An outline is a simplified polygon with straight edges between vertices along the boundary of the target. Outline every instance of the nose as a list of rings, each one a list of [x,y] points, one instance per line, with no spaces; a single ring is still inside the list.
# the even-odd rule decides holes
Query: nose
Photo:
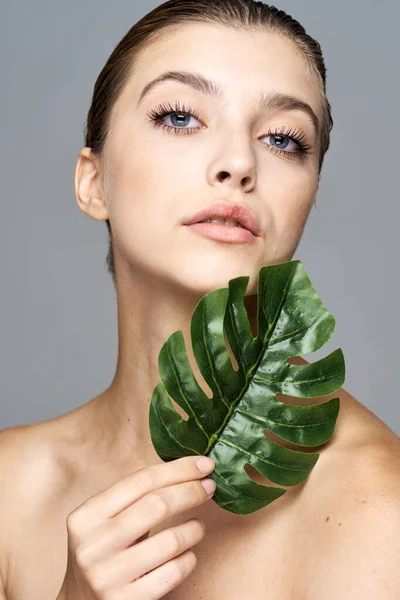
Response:
[[[226,179],[232,179],[232,175],[228,172],[226,171],[222,171],[218,173],[218,181],[221,182],[225,180]],[[244,176],[246,177],[242,177],[241,182],[240,180],[241,185],[245,186],[249,184],[251,179],[250,176]]]
[[[234,148],[231,140],[230,152],[229,156],[225,153],[219,157],[219,165],[215,164],[211,167],[214,171],[213,180],[214,178],[214,185],[224,185],[225,190],[227,186],[233,190],[240,188],[241,192],[249,192],[256,184],[257,174],[255,157],[250,145],[248,147],[242,138]],[[224,163],[224,169],[220,169],[221,165],[222,160]]]

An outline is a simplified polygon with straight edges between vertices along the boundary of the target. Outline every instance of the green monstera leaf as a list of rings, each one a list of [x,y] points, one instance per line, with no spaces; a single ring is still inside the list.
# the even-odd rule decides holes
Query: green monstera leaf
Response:
[[[163,345],[159,354],[159,373],[162,381],[154,388],[149,411],[150,434],[155,450],[162,460],[169,461],[188,455],[207,455],[215,461],[215,468],[210,476],[217,484],[213,499],[220,507],[237,514],[248,514],[264,507],[287,492],[284,488],[258,484],[247,475],[244,466],[250,464],[269,480],[279,485],[292,486],[300,483],[307,477],[318,459],[319,453],[302,452],[283,447],[267,438],[263,431],[268,430],[299,446],[320,446],[329,440],[333,433],[340,406],[340,398],[334,398],[324,403],[304,406],[292,406],[277,400],[277,392],[301,398],[311,398],[330,394],[342,387],[345,377],[344,357],[340,348],[321,360],[302,366],[287,364],[287,358],[314,352],[329,340],[335,328],[335,319],[326,309],[315,291],[300,260],[280,264],[261,267],[259,272],[257,307],[257,337],[253,338],[244,301],[249,276],[229,280],[229,287],[207,293],[198,303],[191,318],[191,338],[194,356],[202,375],[212,391],[212,399],[205,393],[196,380],[188,359],[182,330],[175,331]],[[234,370],[224,338],[224,332],[239,367]],[[174,408],[170,396],[188,415],[188,420],[183,419]]]

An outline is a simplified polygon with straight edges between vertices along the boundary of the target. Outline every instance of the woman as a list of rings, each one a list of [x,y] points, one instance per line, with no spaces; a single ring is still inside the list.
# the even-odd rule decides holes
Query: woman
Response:
[[[107,62],[96,83],[88,118],[85,146],[80,153],[75,172],[76,199],[83,213],[107,223],[111,237],[108,261],[117,291],[119,346],[116,374],[108,389],[78,409],[47,422],[1,431],[1,474],[7,484],[0,511],[1,539],[0,571],[3,582],[3,598],[33,600],[156,599],[307,599],[394,598],[397,584],[395,564],[399,546],[398,473],[399,439],[388,427],[343,389],[338,392],[342,403],[333,438],[321,448],[309,449],[322,453],[309,477],[263,510],[236,516],[210,501],[213,490],[201,485],[213,467],[201,471],[194,456],[163,463],[152,446],[148,425],[149,401],[159,378],[157,360],[160,347],[171,333],[182,328],[195,375],[207,389],[191,353],[189,327],[191,314],[201,296],[240,275],[250,275],[245,302],[255,332],[257,274],[262,266],[290,261],[298,245],[315,197],[332,123],[325,85],[325,69],[319,46],[296,21],[278,9],[249,0],[170,0],[147,15],[126,34]],[[188,222],[216,218],[218,222],[195,228]],[[247,472],[257,482],[268,484],[253,468]],[[301,405],[301,400],[291,396],[283,401]],[[294,446],[270,434],[282,447]],[[300,365],[308,363],[299,356],[291,361]],[[245,232],[236,227],[246,217]]]

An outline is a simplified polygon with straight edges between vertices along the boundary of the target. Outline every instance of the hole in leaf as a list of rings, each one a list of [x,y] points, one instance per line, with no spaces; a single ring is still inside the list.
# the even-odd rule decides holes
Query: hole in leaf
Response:
[[[267,429],[265,430],[264,431],[264,435],[271,441],[279,445],[284,447],[288,447],[292,449],[299,449],[299,446],[285,440],[273,432]]]
[[[265,485],[273,487],[285,487],[283,486],[279,486],[275,483],[270,480],[263,475],[255,468],[251,465],[250,464],[246,464],[244,468],[244,469],[246,473],[249,477],[251,479],[255,482],[262,485]]]
[[[205,393],[210,399],[213,397],[212,391],[208,384],[207,383],[198,369],[194,372],[199,385]]]
[[[249,321],[250,328],[253,338],[256,338],[258,334],[257,329],[257,305],[258,299],[257,295],[252,295],[246,296],[245,294],[244,299],[244,303],[247,313]]]
[[[186,421],[188,421],[189,417],[189,415],[176,403],[174,399],[170,398],[172,404],[177,413]]]
[[[238,371],[238,364],[231,348],[227,337],[225,331],[224,332],[224,338],[229,356],[232,364],[233,369],[236,371]]]
[[[198,383],[200,387],[204,392],[210,399],[213,397],[212,391],[211,389],[203,377],[200,371],[193,353],[193,349],[192,344],[188,342],[186,335],[184,334],[185,345],[187,353],[189,364],[193,372],[194,376]]]
[[[307,453],[308,452],[316,452],[316,447],[298,445],[288,441],[280,437],[280,436],[269,430],[264,430],[264,435],[271,441],[285,448],[303,452]]]
[[[313,398],[302,398],[284,394],[280,393],[282,392],[277,392],[276,395],[277,400],[285,404],[293,406],[301,406],[316,405],[321,404],[337,396],[337,392],[335,393],[331,393],[327,395]]]
[[[288,357],[286,361],[286,362],[290,364],[299,366],[307,363],[303,362],[300,361],[302,361],[301,357],[295,356],[291,357]]]
[[[306,454],[314,452],[319,452],[323,449],[326,448],[335,442],[335,436],[337,435],[337,431],[335,430],[331,438],[319,446],[303,446],[300,444],[295,444],[284,439],[272,431],[268,429],[264,429],[264,433],[265,437],[282,447],[291,450],[296,450],[296,452],[303,452]]]

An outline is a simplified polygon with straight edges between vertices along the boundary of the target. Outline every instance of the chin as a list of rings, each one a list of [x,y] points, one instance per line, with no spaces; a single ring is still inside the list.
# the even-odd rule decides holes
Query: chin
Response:
[[[249,277],[245,295],[252,295],[257,293],[257,288],[258,274],[261,267],[256,262],[251,263],[249,257],[245,260],[226,259],[222,260],[215,256],[213,260],[208,260],[205,259],[186,262],[179,271],[179,276],[180,284],[193,294],[202,297],[207,293],[216,289],[227,288],[230,280],[238,277],[245,276]]]

